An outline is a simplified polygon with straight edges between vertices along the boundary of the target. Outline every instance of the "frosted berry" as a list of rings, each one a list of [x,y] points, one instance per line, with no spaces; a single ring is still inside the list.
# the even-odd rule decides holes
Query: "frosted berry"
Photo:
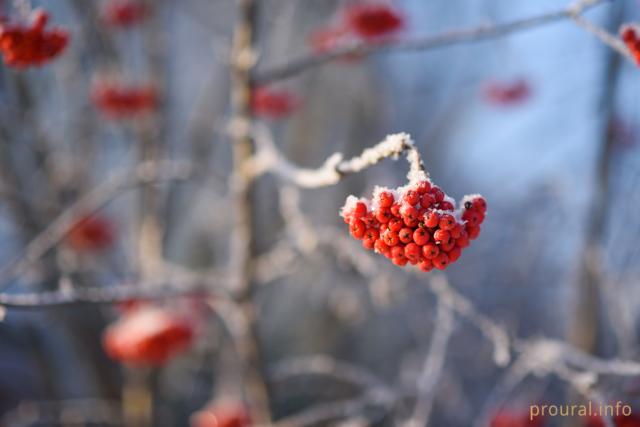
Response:
[[[394,197],[392,193],[388,192],[384,191],[386,192],[381,192],[379,196],[379,206],[382,208],[389,208],[393,205],[394,201]]]
[[[422,208],[429,208],[435,205],[436,204],[436,200],[434,195],[429,193],[426,193],[421,195],[420,204]]]
[[[457,224],[455,219],[452,215],[448,214],[443,214],[440,218],[439,225],[440,229],[445,230],[452,230]]]
[[[376,219],[381,223],[386,223],[393,219],[393,215],[390,210],[391,209],[385,208],[380,208],[376,214]]]
[[[399,242],[399,238],[398,233],[394,232],[395,231],[387,230],[389,231],[385,232],[383,236],[382,236],[384,241],[387,245],[392,247],[397,245]]]
[[[394,218],[390,219],[387,225],[389,230],[391,231],[398,232],[404,226],[404,222],[401,219],[397,218]]]
[[[366,227],[363,221],[358,219],[354,219],[351,223],[350,227],[350,231],[352,236],[357,239],[362,239],[366,230]]]

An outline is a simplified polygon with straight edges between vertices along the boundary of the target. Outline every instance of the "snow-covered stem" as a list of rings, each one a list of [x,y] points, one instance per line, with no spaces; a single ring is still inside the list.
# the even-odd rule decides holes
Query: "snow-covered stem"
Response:
[[[257,148],[257,152],[244,166],[245,171],[255,177],[268,172],[273,174],[288,182],[303,188],[317,188],[335,185],[348,175],[360,172],[374,165],[387,158],[397,158],[404,154],[410,166],[408,177],[410,182],[429,178],[418,150],[410,135],[403,133],[389,135],[381,142],[372,147],[366,149],[359,155],[347,160],[343,160],[343,154],[336,153],[327,158],[321,167],[315,169],[303,168],[297,166],[288,161],[276,147],[268,130],[263,126],[254,126],[254,132]]]
[[[309,54],[300,58],[292,60],[288,63],[263,71],[257,75],[255,81],[261,84],[292,77],[307,70],[327,63],[344,56],[353,55],[365,56],[394,51],[422,51],[465,43],[477,42],[488,39],[504,36],[516,32],[538,27],[558,21],[578,16],[588,9],[607,2],[609,0],[579,0],[567,7],[553,11],[504,23],[489,25],[484,24],[465,28],[450,30],[420,38],[391,40],[387,42],[371,44],[365,43],[358,43],[350,46],[338,48],[323,54]]]
[[[569,16],[575,24],[593,35],[606,45],[621,55],[635,65],[635,58],[620,38],[615,35],[610,33],[605,29],[587,20],[580,13],[573,13]]]

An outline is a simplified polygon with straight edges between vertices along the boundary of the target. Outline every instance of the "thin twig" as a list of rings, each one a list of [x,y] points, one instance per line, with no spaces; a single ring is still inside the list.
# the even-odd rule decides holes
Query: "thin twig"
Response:
[[[309,54],[285,64],[264,71],[255,77],[255,82],[263,84],[291,77],[310,69],[348,55],[370,55],[393,51],[422,51],[449,46],[461,43],[470,43],[507,35],[515,32],[538,27],[553,22],[575,17],[592,7],[605,3],[609,0],[580,0],[567,7],[562,9],[504,23],[491,25],[484,24],[470,27],[445,31],[440,33],[410,40],[393,40],[375,44],[361,43],[339,48],[323,54]]]

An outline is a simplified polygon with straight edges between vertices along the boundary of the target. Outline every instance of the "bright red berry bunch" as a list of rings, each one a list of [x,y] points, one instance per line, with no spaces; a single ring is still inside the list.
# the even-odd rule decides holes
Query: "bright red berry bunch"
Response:
[[[71,228],[66,239],[66,243],[73,249],[78,252],[96,252],[106,249],[112,245],[115,239],[116,232],[113,223],[107,218],[97,215],[91,215],[80,218]]]
[[[435,268],[442,270],[459,258],[462,250],[468,246],[470,240],[477,238],[480,232],[480,225],[484,220],[487,208],[484,198],[478,195],[465,196],[458,210],[455,209],[454,201],[428,179],[393,190],[376,186],[371,201],[350,195],[341,211],[341,215],[349,226],[351,235],[362,242],[364,247],[383,255],[400,267],[408,264],[417,265],[422,271],[429,271]]]
[[[119,320],[106,329],[103,339],[103,343],[106,353],[113,359],[121,362],[139,366],[162,366],[190,347],[195,334],[195,326],[193,321],[178,313],[159,307],[147,305],[140,305],[125,312]]]
[[[356,4],[345,9],[341,19],[337,25],[321,28],[312,33],[309,39],[309,43],[314,52],[321,54],[350,45],[363,40],[367,42],[378,42],[404,28],[405,20],[401,13],[387,4],[368,3],[366,4]],[[359,54],[350,54],[339,57],[346,62],[352,62],[362,58]]]
[[[531,89],[527,81],[523,79],[519,79],[512,82],[492,82],[486,85],[484,89],[484,95],[487,101],[495,105],[512,105],[524,102],[531,96]]]
[[[271,119],[278,119],[283,118],[289,115],[297,109],[300,103],[298,99],[288,91],[280,89],[276,89],[266,86],[257,88],[252,92],[251,103],[251,107],[254,114],[259,117]]]
[[[109,118],[117,120],[129,118],[151,113],[157,109],[159,104],[159,95],[157,89],[153,84],[135,85],[128,84],[112,80],[96,80],[91,91],[91,98],[97,109]]]
[[[627,25],[623,25],[620,30],[620,36],[635,59],[637,64],[640,66],[640,26],[636,25],[629,24]]]
[[[382,3],[379,4],[371,3],[353,5],[345,10],[345,22],[352,31],[360,37],[367,40],[374,40],[391,34],[402,29],[405,22],[404,17],[396,10],[389,5]]]
[[[29,24],[19,23],[0,23],[0,51],[6,65],[17,68],[24,68],[32,66],[42,66],[62,53],[68,44],[69,40],[69,34],[67,30],[60,28],[45,29],[50,14],[40,8],[32,12]]]
[[[243,403],[235,401],[222,401],[209,405],[209,406],[194,413],[190,418],[190,427],[249,427],[251,424],[251,419],[248,411],[246,407]]]
[[[145,4],[140,0],[109,0],[105,5],[101,11],[101,19],[104,24],[110,27],[119,28],[125,28],[133,26],[145,20],[149,16],[149,11]]]

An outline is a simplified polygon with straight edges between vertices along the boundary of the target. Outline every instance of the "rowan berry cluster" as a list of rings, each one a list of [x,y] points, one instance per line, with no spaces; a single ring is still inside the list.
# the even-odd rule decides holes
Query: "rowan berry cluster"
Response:
[[[288,91],[281,89],[276,89],[266,86],[257,88],[252,92],[251,103],[251,107],[253,112],[256,116],[271,119],[279,119],[288,116],[297,109],[300,103],[296,97]]]
[[[124,83],[114,80],[103,80],[99,79],[93,85],[91,92],[91,98],[96,108],[106,116],[113,119],[123,119],[150,113],[156,110],[159,104],[159,95],[157,89],[153,84],[134,85]]]
[[[462,250],[468,246],[470,240],[477,238],[480,232],[480,225],[485,217],[487,206],[484,198],[478,195],[465,196],[458,210],[455,210],[454,201],[428,179],[393,190],[381,187],[376,187],[371,201],[350,195],[341,211],[341,215],[349,226],[351,235],[362,242],[364,247],[383,255],[399,266],[404,266],[408,263],[417,266],[423,271],[431,271],[434,267],[441,270],[459,259]]]
[[[369,3],[367,4],[358,4],[348,7],[342,12],[342,16],[337,25],[321,28],[310,35],[309,42],[312,49],[317,53],[325,53],[357,41],[378,42],[402,29],[405,24],[405,20],[401,13],[386,3]],[[348,61],[359,59],[357,53],[339,58]]]
[[[511,82],[491,82],[484,87],[484,96],[489,103],[496,105],[512,105],[523,102],[528,99],[531,93],[531,89],[526,80],[520,79]]]
[[[45,29],[50,15],[42,9],[36,9],[32,13],[27,24],[21,22],[9,23],[0,23],[0,51],[7,66],[18,68],[26,68],[32,66],[42,66],[62,53],[69,43],[69,34],[67,30],[60,28]]]
[[[105,5],[101,11],[101,19],[104,24],[110,27],[119,28],[125,28],[133,26],[141,22],[147,18],[149,14],[149,11],[145,4],[140,0],[110,0]]]
[[[632,24],[623,25],[620,30],[620,36],[635,59],[637,64],[640,66],[640,26]]]
[[[66,239],[66,243],[74,250],[78,252],[95,252],[103,250],[109,247],[113,244],[115,237],[115,228],[112,222],[107,218],[97,215],[91,215],[82,217],[76,221],[74,225],[71,227]]]
[[[190,427],[248,427],[252,424],[248,409],[242,402],[236,401],[220,401],[212,404],[194,413],[190,418]]]
[[[161,366],[167,363],[179,354],[189,348],[195,335],[195,325],[187,317],[164,308],[145,304],[141,304],[127,310],[119,320],[106,329],[103,339],[103,345],[108,356],[118,361],[138,366]]]

